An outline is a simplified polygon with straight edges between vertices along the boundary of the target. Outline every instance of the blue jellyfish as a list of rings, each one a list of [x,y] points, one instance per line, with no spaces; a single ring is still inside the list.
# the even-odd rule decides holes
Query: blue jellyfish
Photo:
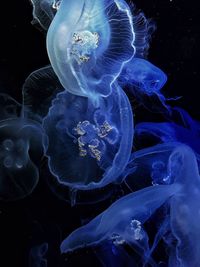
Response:
[[[126,85],[128,85],[135,90],[139,91],[140,90],[146,94],[151,95],[155,93],[160,95],[160,91],[165,84],[167,80],[167,77],[165,73],[157,67],[153,65],[153,64],[146,60],[141,58],[133,58],[131,61],[126,64],[119,78],[120,83],[125,86]]]
[[[37,21],[43,29],[48,30],[47,41],[47,46],[51,63],[63,86],[66,90],[74,94],[90,96],[98,93],[108,95],[111,89],[110,83],[114,81],[120,74],[120,82],[127,78],[127,73],[130,74],[130,70],[136,74],[142,72],[140,75],[131,75],[130,80],[135,84],[141,84],[141,77],[144,76],[145,88],[149,80],[148,91],[160,86],[166,78],[155,66],[153,70],[151,64],[141,59],[145,57],[148,51],[150,37],[155,28],[154,24],[151,20],[147,20],[144,14],[136,9],[134,5],[127,5],[124,0],[110,0],[105,2],[85,0],[76,3],[58,0],[32,0],[34,21]],[[79,11],[76,16],[67,15]],[[137,58],[133,61],[134,54]],[[81,12],[83,5],[84,7],[83,12]],[[126,69],[121,74],[124,67]],[[71,25],[69,29],[67,25]],[[139,77],[139,81],[135,80]],[[148,71],[152,69],[151,73]]]
[[[183,144],[174,143],[174,147],[171,152],[166,163],[167,167],[167,174],[168,178],[163,179],[164,183],[151,186],[135,192],[131,193],[115,202],[105,211],[92,220],[88,224],[77,229],[64,240],[61,245],[61,252],[64,253],[86,246],[96,246],[107,240],[112,240],[113,244],[118,247],[126,243],[135,248],[139,248],[138,252],[142,258],[142,266],[148,263],[151,266],[158,266],[151,255],[158,245],[161,239],[165,242],[166,247],[170,253],[168,256],[168,266],[198,266],[200,253],[198,244],[200,231],[199,226],[199,221],[200,179],[198,166],[196,157],[193,151],[187,146]],[[165,214],[163,222],[153,221],[158,228],[152,246],[149,247],[148,234],[145,228],[145,224],[159,208],[163,209]],[[158,158],[151,163],[155,169],[155,162],[158,166]],[[153,147],[151,153],[155,152]],[[164,150],[167,148],[165,144]]]
[[[51,107],[48,114],[44,120],[43,126],[48,138],[46,146],[46,153],[49,159],[49,166],[52,173],[56,176],[60,183],[74,189],[81,189],[85,190],[99,188],[113,182],[119,182],[118,178],[128,163],[132,147],[133,127],[133,117],[130,105],[128,100],[122,89],[116,86],[111,96],[106,98],[101,98],[98,109],[95,107],[89,98],[78,96],[65,92],[58,94]]]
[[[49,169],[58,181],[56,188],[62,188],[62,195],[69,187],[72,197],[76,195],[77,189],[88,190],[104,187],[111,183],[123,180],[122,176],[129,160],[132,144],[133,132],[132,113],[129,101],[120,86],[133,85],[146,95],[157,94],[161,97],[160,90],[166,81],[166,76],[161,70],[142,58],[146,55],[149,45],[150,32],[153,27],[151,22],[147,20],[142,12],[135,13],[135,9],[128,6],[123,0],[95,1],[67,1],[33,0],[33,16],[47,32],[47,47],[51,65],[32,73],[25,82],[23,89],[23,99],[27,116],[43,123],[48,140],[45,146],[49,162]],[[38,93],[42,98],[38,105]],[[76,11],[77,15],[72,16]]]
[[[146,108],[154,112],[160,112],[165,113],[171,111],[171,109],[166,103],[167,99],[162,91],[162,87],[163,88],[167,81],[167,77],[165,73],[160,69],[148,61],[143,58],[137,58],[135,57],[125,65],[118,79],[119,84],[127,91],[131,93],[137,101],[139,105],[143,105]]]
[[[125,73],[129,73],[129,83],[139,84],[142,90],[146,93],[152,91],[159,91],[165,82],[166,76],[156,67],[142,59],[146,54],[149,46],[150,30],[153,26],[151,22],[147,20],[142,12],[136,12],[134,7],[129,7],[123,0],[95,1],[66,1],[32,0],[34,8],[33,15],[44,29],[48,29],[47,38],[47,47],[51,65],[32,73],[25,82],[23,89],[23,93],[26,115],[42,122],[49,141],[45,145],[48,158],[50,171],[56,178],[53,183],[55,187],[59,189],[58,195],[65,195],[69,187],[74,198],[78,189],[88,190],[104,187],[113,182],[119,182],[123,179],[122,174],[129,160],[132,144],[133,132],[132,113],[129,101],[120,86],[124,86]],[[38,93],[42,98],[38,105]],[[128,68],[132,70],[133,76],[128,72]],[[134,56],[141,57],[134,60]],[[76,11],[77,15],[72,16]]]
[[[47,49],[51,64],[54,70],[65,90],[73,94],[87,97],[96,98],[97,94],[105,97],[111,93],[111,84],[115,81],[117,76],[119,75],[124,64],[130,60],[135,55],[135,48],[133,44],[134,40],[134,34],[131,11],[128,5],[122,0],[98,0],[92,1],[88,0],[82,1],[72,1],[62,0],[58,10],[48,30],[47,37]]]
[[[148,247],[146,243],[147,234],[143,228],[143,223],[150,218],[150,216],[172,196],[181,189],[179,185],[159,185],[152,187],[148,187],[139,191],[129,194],[112,204],[106,211],[99,215],[88,224],[76,230],[63,241],[61,245],[61,252],[64,253],[69,252],[82,247],[96,245],[106,240],[114,240],[114,242],[119,243],[127,242],[133,244],[139,242],[138,246]]]
[[[200,257],[200,249],[199,245],[200,231],[199,223],[200,217],[199,209],[200,191],[200,179],[198,165],[197,160],[193,151],[191,148],[185,145],[177,147],[172,153],[169,159],[168,168],[172,183],[173,182],[181,185],[181,191],[177,194],[171,199],[170,208],[170,222],[171,232],[177,242],[170,244],[169,266],[192,266],[196,267],[199,265]]]

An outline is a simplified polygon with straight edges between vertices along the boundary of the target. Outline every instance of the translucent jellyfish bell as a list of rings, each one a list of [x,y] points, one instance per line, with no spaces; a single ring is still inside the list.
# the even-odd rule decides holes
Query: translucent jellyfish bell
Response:
[[[89,0],[81,1],[62,0],[61,4],[58,11],[49,28],[47,35],[47,48],[51,64],[54,70],[65,90],[73,94],[83,96],[89,96],[93,97],[97,94],[104,96],[110,95],[111,90],[111,84],[121,72],[123,65],[133,57],[135,53],[135,48],[133,44],[134,40],[134,36],[131,13],[129,6],[122,0],[97,0],[93,1]]]
[[[165,73],[157,67],[148,61],[144,59],[138,58],[133,58],[131,61],[126,64],[119,78],[120,82],[125,85],[130,84],[128,85],[133,85],[143,92],[148,95],[157,94],[159,94],[161,89],[165,84],[167,80],[167,77]]]
[[[92,102],[87,98],[83,97],[75,96],[66,92],[58,94],[51,107],[48,114],[44,120],[44,128],[48,137],[48,143],[46,146],[46,153],[49,159],[49,166],[51,171],[57,178],[60,183],[74,189],[81,189],[85,190],[99,188],[104,186],[110,183],[117,182],[120,175],[123,171],[129,160],[132,147],[133,125],[132,111],[128,100],[125,94],[119,87],[115,87],[111,96],[107,98],[101,98],[98,107],[94,106]]]
[[[61,252],[64,253],[72,251],[85,246],[92,246],[97,245],[106,240],[112,239],[119,244],[125,242],[132,244],[138,244],[138,246],[142,246],[143,239],[146,239],[146,235],[143,229],[142,224],[149,219],[152,214],[164,203],[180,189],[180,187],[176,185],[165,186],[160,185],[155,187],[149,187],[127,195],[114,203],[109,208],[86,225],[81,227],[68,236],[61,244]],[[146,247],[146,243],[143,243],[144,246]]]
[[[135,57],[125,65],[118,79],[119,84],[124,88],[128,89],[134,96],[138,102],[143,105],[147,108],[154,111],[165,111],[169,108],[166,103],[166,98],[162,92],[162,89],[167,81],[167,76],[162,70],[143,58],[135,58]]]
[[[106,240],[112,240],[114,245],[119,247],[126,243],[130,246],[137,250],[142,259],[141,267],[148,264],[151,266],[159,266],[153,259],[152,254],[159,244],[162,239],[165,242],[167,259],[165,257],[166,265],[170,267],[177,266],[193,266],[197,267],[199,265],[200,253],[199,243],[200,233],[199,220],[200,180],[197,158],[191,148],[185,145],[177,143],[173,149],[170,143],[172,149],[166,161],[168,176],[170,176],[170,184],[158,184],[132,193],[122,198],[114,203],[110,207],[87,224],[76,230],[65,239],[61,245],[61,252],[66,253],[87,246],[95,246],[101,244]],[[148,224],[153,223],[157,231],[154,236],[153,244],[149,247],[148,236],[144,223],[148,221],[150,217],[152,217]],[[160,208],[159,217],[151,216]],[[156,165],[154,163],[152,168],[157,168],[159,164],[155,161]],[[157,154],[157,146],[155,151]]]
[[[162,227],[158,231],[155,243],[158,243],[158,239],[163,238],[167,248],[169,257],[168,262],[168,266],[199,266],[199,257],[200,253],[199,248],[199,242],[200,234],[199,219],[200,181],[198,162],[199,158],[190,147],[183,144],[177,144],[169,155],[168,159],[165,163],[167,167],[167,175],[168,179],[163,180],[162,184],[165,180],[165,184],[178,185],[179,189],[172,197],[168,203],[170,208],[165,217],[165,221]],[[152,166],[154,169],[162,166],[158,163]],[[158,185],[161,181],[157,180]],[[156,247],[155,246],[152,246],[152,250]]]
[[[22,118],[17,118],[13,119],[9,119],[0,121],[0,199],[5,201],[10,200],[14,200],[25,197],[31,193],[37,184],[39,176],[37,165],[39,161],[43,154],[43,149],[42,140],[43,136],[41,127],[33,121]]]

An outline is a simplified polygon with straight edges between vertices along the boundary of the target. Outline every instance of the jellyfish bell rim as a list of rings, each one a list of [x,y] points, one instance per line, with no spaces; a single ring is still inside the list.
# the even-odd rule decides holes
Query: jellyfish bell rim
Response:
[[[122,175],[121,175],[128,164],[131,154],[132,145],[131,144],[130,149],[129,157],[127,157],[127,163],[123,165],[125,166],[122,168],[114,166],[105,171],[102,178],[99,182],[91,182],[86,185],[75,183],[64,182],[60,180],[59,176],[52,170],[51,163],[51,156],[47,155],[47,153],[48,147],[45,147],[45,156],[46,156],[48,160],[48,164],[51,174],[56,177],[57,181],[62,185],[71,188],[71,190],[80,190],[84,191],[103,188],[104,187],[110,184],[117,184],[121,182],[124,179]],[[112,181],[109,181],[110,174],[108,173],[114,170],[112,169],[115,169],[115,173],[118,173],[115,175],[115,179],[112,179]],[[122,145],[120,145],[121,149],[116,153],[113,163],[120,158],[119,153],[124,146]],[[46,144],[50,143],[49,142],[48,137],[45,133]],[[128,153],[129,152],[125,153],[128,154]]]

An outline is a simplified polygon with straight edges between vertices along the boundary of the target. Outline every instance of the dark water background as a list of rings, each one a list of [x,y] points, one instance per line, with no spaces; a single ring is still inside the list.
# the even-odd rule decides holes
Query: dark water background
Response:
[[[135,3],[137,7],[143,10],[147,17],[154,19],[157,25],[157,30],[154,35],[149,53],[149,60],[167,73],[169,79],[165,89],[166,94],[170,97],[177,96],[183,96],[176,104],[187,109],[193,117],[200,120],[200,85],[200,69],[199,65],[200,33],[199,25],[200,11],[197,0],[188,1],[184,0],[136,0]],[[109,203],[104,203],[98,207],[92,206],[88,208],[83,206],[70,209],[70,205],[59,199],[48,189],[44,181],[46,177],[43,177],[33,194],[27,198],[13,203],[6,203],[0,202],[0,267],[28,267],[28,255],[31,248],[35,245],[45,242],[49,243],[49,267],[60,267],[58,246],[61,240],[69,233],[80,225],[81,220],[87,217],[87,213],[92,217],[109,205]],[[0,86],[1,92],[6,92],[21,102],[21,88],[26,77],[33,71],[43,66],[48,64],[48,60],[45,45],[45,36],[32,26],[30,22],[32,18],[32,8],[28,0],[14,0],[10,1],[2,1],[0,8],[1,9],[0,24],[1,29],[0,34]],[[99,266],[97,261],[89,254],[83,255],[77,254],[77,258],[83,258],[86,263],[88,256],[90,260],[87,266]],[[75,263],[69,263],[61,266],[83,266],[78,261]]]

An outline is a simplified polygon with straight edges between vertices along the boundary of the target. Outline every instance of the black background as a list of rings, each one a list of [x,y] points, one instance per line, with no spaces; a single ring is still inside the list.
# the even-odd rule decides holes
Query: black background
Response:
[[[134,2],[139,9],[142,9],[148,18],[152,18],[157,23],[157,29],[153,37],[149,54],[149,60],[153,63],[161,68],[167,74],[169,79],[165,89],[166,94],[170,97],[177,96],[183,96],[176,104],[187,109],[196,119],[200,119],[199,98],[199,85],[200,79],[199,56],[200,41],[199,40],[199,27],[200,11],[197,0],[188,1],[184,0],[136,0]],[[58,247],[60,242],[67,234],[80,225],[80,215],[86,207],[81,207],[70,209],[69,204],[58,199],[46,186],[45,182],[41,179],[38,186],[32,195],[25,199],[12,203],[0,203],[0,267],[28,267],[28,254],[31,247],[45,241],[50,244],[51,261],[48,266],[60,267],[57,259],[59,254]],[[28,0],[2,1],[0,6],[1,12],[0,21],[1,29],[0,34],[1,38],[0,45],[0,86],[1,92],[6,92],[19,101],[21,101],[21,88],[26,77],[33,71],[43,66],[48,64],[48,58],[46,53],[45,40],[45,36],[31,25],[32,15],[32,8]],[[91,212],[91,217],[98,213],[98,209],[94,210],[94,206],[86,210]],[[96,262],[91,265],[95,266]]]

